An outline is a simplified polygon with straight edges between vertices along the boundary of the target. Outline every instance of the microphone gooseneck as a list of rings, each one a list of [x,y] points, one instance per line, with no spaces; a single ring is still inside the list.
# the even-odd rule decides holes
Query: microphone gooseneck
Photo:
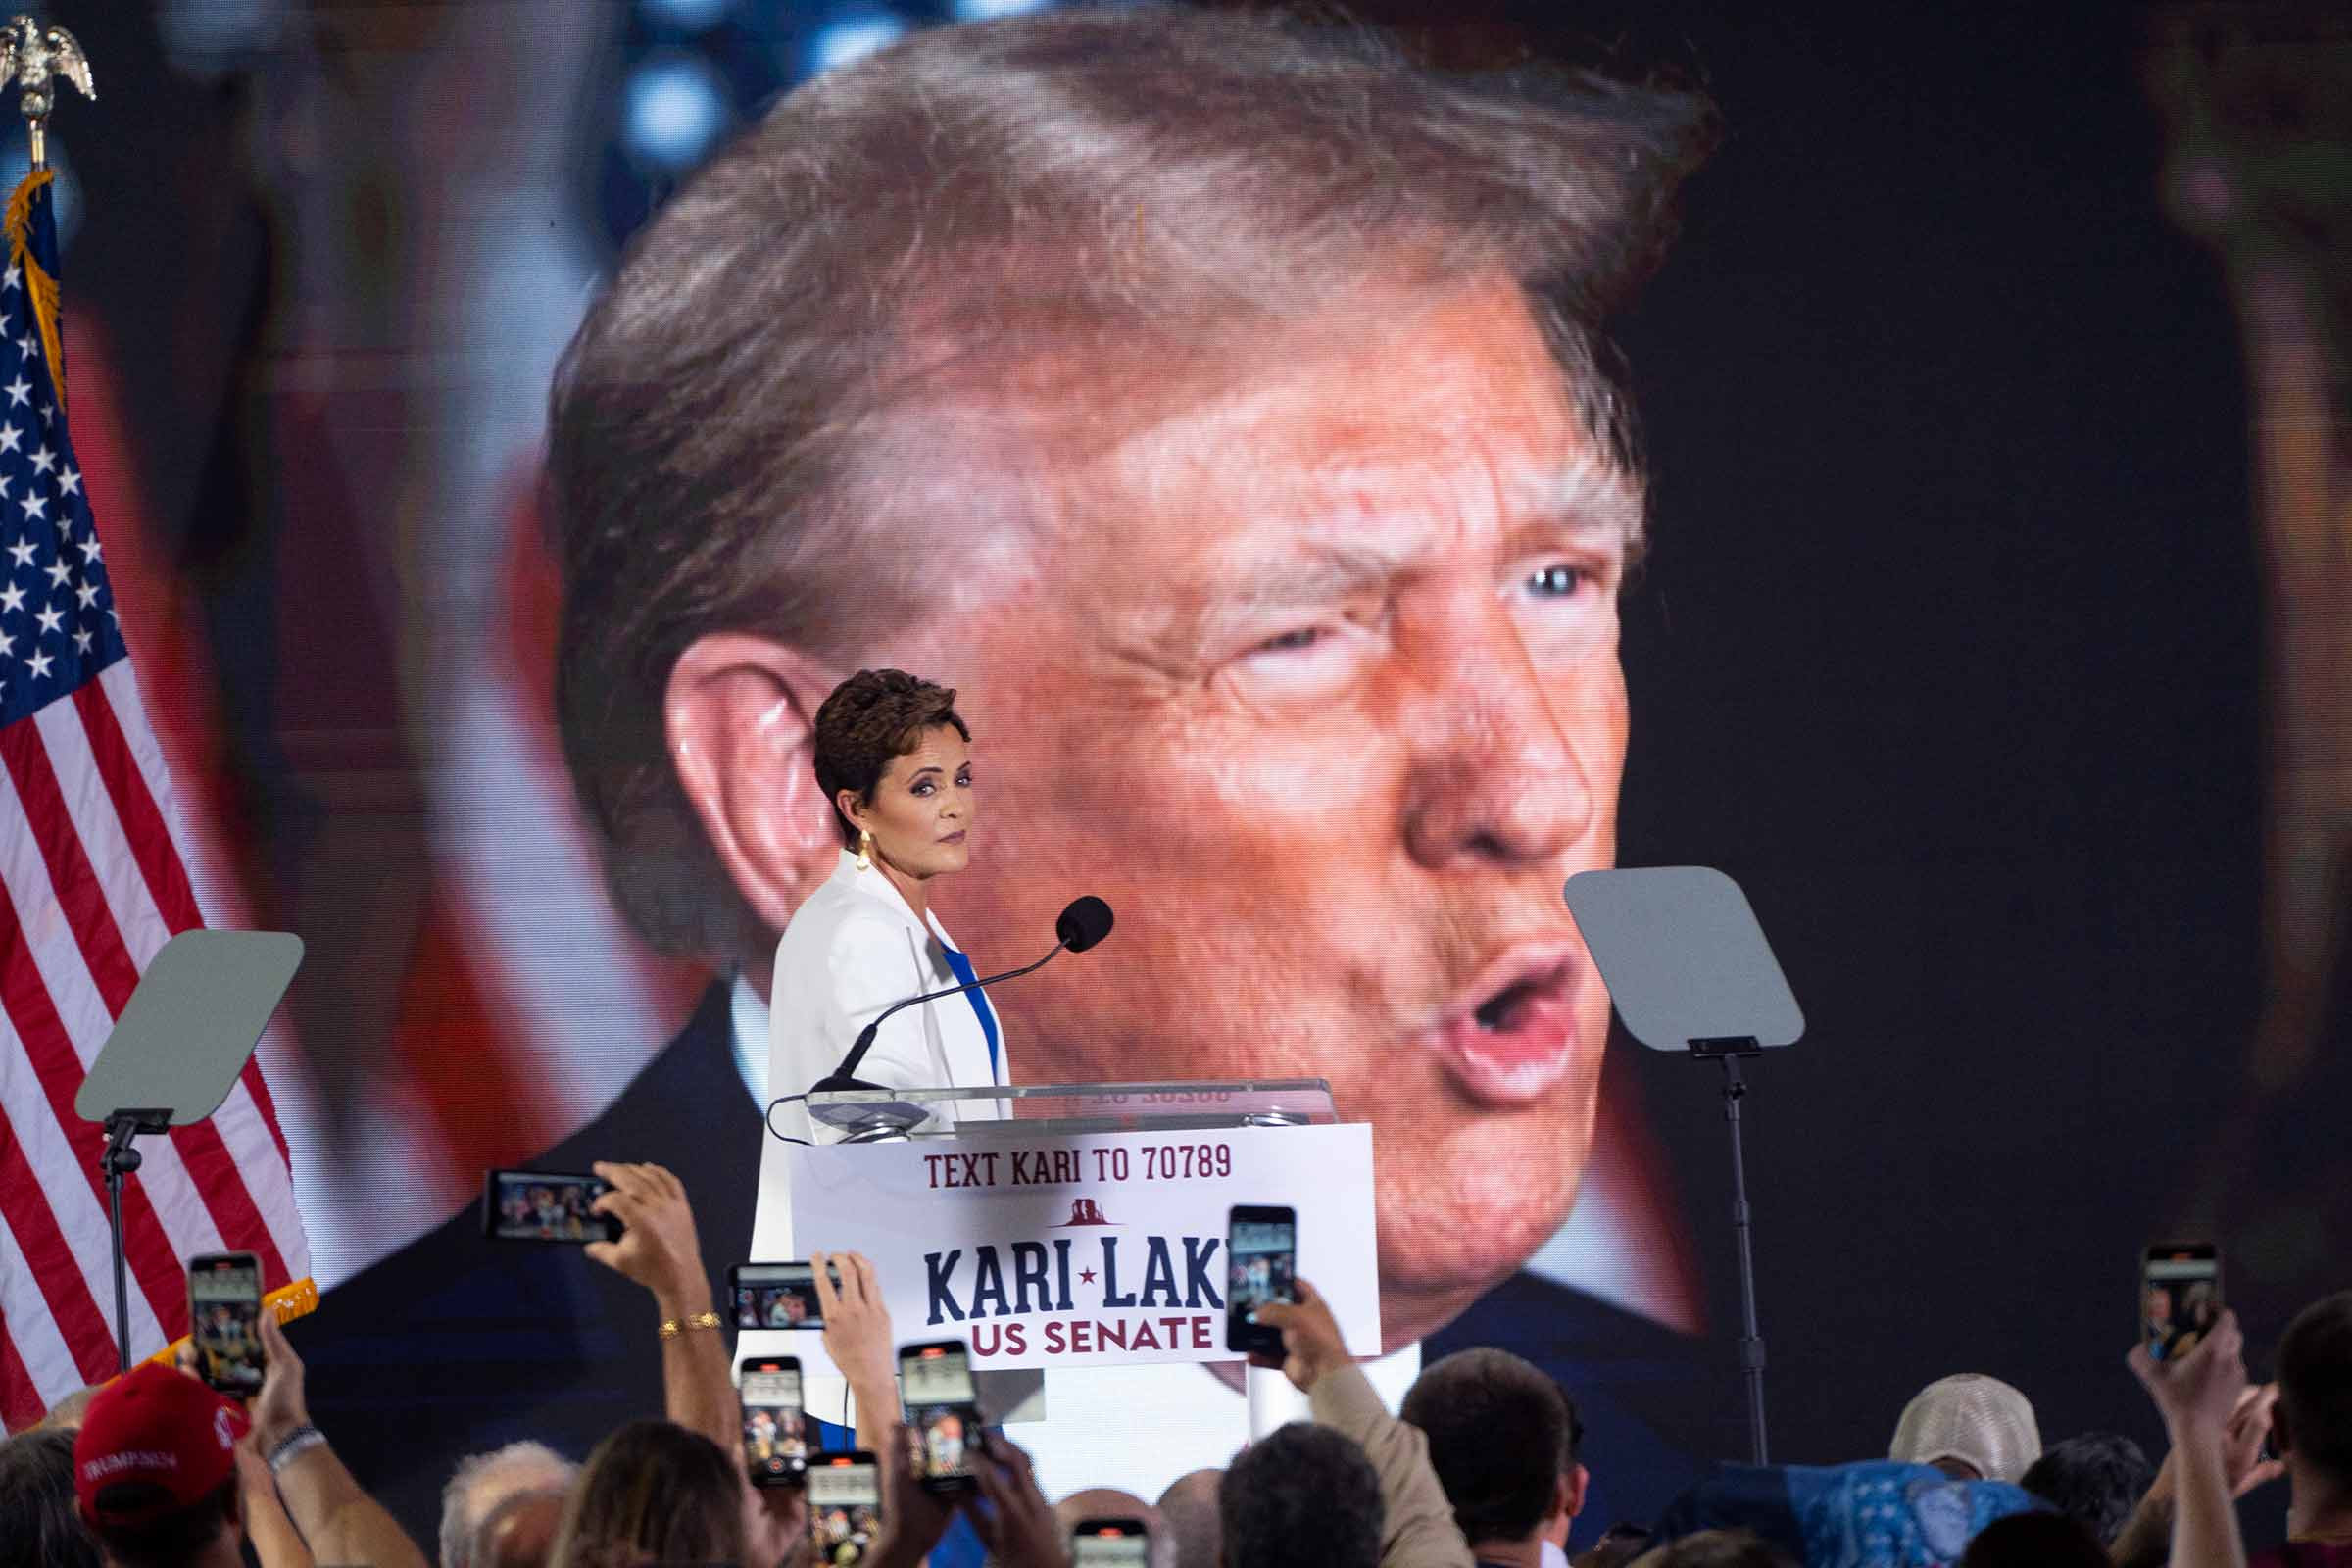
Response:
[[[1112,910],[1102,899],[1089,895],[1070,902],[1056,919],[1057,944],[1043,956],[1030,964],[941,990],[910,997],[889,1005],[862,1029],[836,1071],[811,1086],[809,1094],[857,1090],[877,1090],[885,1087],[858,1079],[855,1074],[874,1043],[883,1022],[903,1009],[1034,972],[1064,951],[1085,952],[1107,937],[1113,922]]]

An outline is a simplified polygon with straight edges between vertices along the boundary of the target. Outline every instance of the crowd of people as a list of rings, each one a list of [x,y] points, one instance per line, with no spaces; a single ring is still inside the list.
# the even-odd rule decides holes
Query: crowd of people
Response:
[[[2190,1353],[2161,1363],[2136,1348],[2131,1357],[2171,1441],[2161,1465],[2118,1434],[2088,1433],[2044,1446],[2026,1396],[1996,1379],[1968,1373],[1933,1383],[1900,1415],[1887,1457],[1836,1466],[1724,1466],[1654,1521],[1613,1526],[1573,1561],[1580,1568],[1841,1568],[1861,1564],[2105,1565],[2127,1568],[2323,1568],[2352,1564],[2352,1291],[2306,1307],[2278,1345],[2277,1383],[2249,1385],[2236,1317],[2224,1311]],[[1573,1392],[1521,1358],[1497,1349],[1462,1350],[1429,1365],[1392,1415],[1347,1349],[1329,1304],[1306,1279],[1257,1315],[1281,1334],[1280,1371],[1307,1396],[1311,1414],[1246,1446],[1225,1468],[1181,1476],[1154,1501],[1099,1489],[1049,1501],[1020,1446],[995,1430],[964,1446],[974,1488],[956,1495],[925,1489],[900,1412],[893,1329],[869,1261],[849,1253],[816,1261],[826,1349],[856,1396],[858,1446],[879,1456],[880,1529],[857,1560],[884,1568],[925,1562],[960,1517],[1003,1568],[1069,1568],[1079,1520],[1144,1520],[1152,1568],[1536,1568],[1559,1563],[1601,1453],[1587,1452]],[[345,1466],[307,1409],[304,1364],[272,1317],[263,1316],[267,1376],[248,1403],[208,1389],[185,1352],[175,1368],[153,1362],[71,1399],[0,1446],[0,1568],[313,1568],[318,1565],[427,1568],[427,1553]],[[626,1228],[588,1252],[651,1294],[666,1406],[612,1433],[578,1463],[531,1441],[454,1461],[436,1548],[439,1568],[637,1568],[657,1564],[822,1565],[805,1487],[754,1485],[745,1461],[743,1412],[683,1185],[658,1165],[599,1165],[611,1189],[595,1205]],[[2235,1499],[2283,1477],[2288,1493],[2288,1543],[2248,1561]]]

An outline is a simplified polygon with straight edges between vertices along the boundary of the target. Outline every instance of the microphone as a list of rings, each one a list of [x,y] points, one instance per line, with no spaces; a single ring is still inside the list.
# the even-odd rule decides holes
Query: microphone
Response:
[[[862,1029],[837,1070],[812,1086],[808,1094],[853,1090],[875,1090],[885,1087],[856,1079],[855,1073],[875,1041],[881,1023],[905,1008],[1032,973],[1065,950],[1075,953],[1084,952],[1102,941],[1112,929],[1113,913],[1105,902],[1094,896],[1083,896],[1067,905],[1055,921],[1056,946],[1031,964],[945,989],[905,999],[887,1007]]]

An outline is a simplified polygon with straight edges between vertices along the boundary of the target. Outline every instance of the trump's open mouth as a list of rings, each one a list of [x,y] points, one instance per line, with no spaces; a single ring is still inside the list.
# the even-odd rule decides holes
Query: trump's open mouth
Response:
[[[1586,972],[1581,955],[1571,946],[1557,943],[1521,944],[1506,951],[1459,997],[1432,1036],[1448,1076],[1469,1099],[1490,1106],[1522,1105],[1553,1088],[1576,1058],[1579,1037],[1575,1001]]]

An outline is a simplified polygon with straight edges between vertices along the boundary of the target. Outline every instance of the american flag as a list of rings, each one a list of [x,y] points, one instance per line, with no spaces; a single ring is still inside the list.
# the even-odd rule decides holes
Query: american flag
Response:
[[[74,1098],[148,962],[172,934],[204,923],[189,880],[170,776],[144,711],[114,604],[105,558],[68,433],[60,377],[54,374],[57,258],[49,174],[33,174],[10,201],[0,300],[0,1415],[16,1430],[78,1388],[111,1377],[116,1366],[109,1221],[98,1159],[105,1134],[74,1111]],[[288,1151],[257,1061],[211,1120],[140,1141],[143,1167],[125,1183],[123,1205],[132,1357],[147,1356],[187,1332],[185,1260],[205,1251],[251,1250],[262,1258],[267,1292],[308,1286],[310,1250],[292,1190]]]

